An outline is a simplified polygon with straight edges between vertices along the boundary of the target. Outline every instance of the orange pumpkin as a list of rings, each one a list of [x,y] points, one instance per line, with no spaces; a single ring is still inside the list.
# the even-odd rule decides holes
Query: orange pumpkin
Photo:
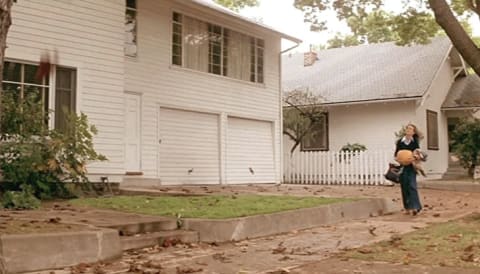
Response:
[[[402,165],[410,165],[414,160],[413,152],[410,150],[399,150],[397,153],[396,157],[396,161]]]

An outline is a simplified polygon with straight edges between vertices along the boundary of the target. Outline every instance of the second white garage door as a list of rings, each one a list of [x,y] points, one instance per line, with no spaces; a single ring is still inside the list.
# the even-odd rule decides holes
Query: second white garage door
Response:
[[[227,129],[226,174],[227,183],[267,183],[275,182],[275,176],[274,151],[272,123],[270,122],[229,117]]]
[[[163,184],[218,184],[220,180],[219,138],[218,115],[164,108],[161,108],[159,118],[159,135],[160,139],[159,166],[159,176]]]

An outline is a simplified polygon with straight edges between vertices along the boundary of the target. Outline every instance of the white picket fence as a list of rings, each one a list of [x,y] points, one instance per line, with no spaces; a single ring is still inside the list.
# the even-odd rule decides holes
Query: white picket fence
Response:
[[[388,163],[392,160],[392,151],[367,151],[361,152],[316,152],[295,152],[293,155],[285,154],[284,159],[284,182],[295,184],[339,184],[348,185],[352,184],[369,185],[388,185],[392,184],[383,177],[388,167]]]

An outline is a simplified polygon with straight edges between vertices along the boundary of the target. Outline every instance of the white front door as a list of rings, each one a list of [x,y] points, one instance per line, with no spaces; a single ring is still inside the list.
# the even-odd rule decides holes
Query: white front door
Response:
[[[126,115],[125,124],[125,154],[126,172],[137,172],[141,171],[141,165],[140,167],[141,157],[141,145],[140,141],[141,137],[141,97],[137,94],[125,93],[125,111]]]

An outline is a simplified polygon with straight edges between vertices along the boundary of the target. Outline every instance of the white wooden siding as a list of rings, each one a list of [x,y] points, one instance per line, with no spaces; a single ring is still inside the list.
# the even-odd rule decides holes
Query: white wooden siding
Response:
[[[246,183],[251,182],[262,183],[270,183],[275,182],[274,148],[273,143],[273,126],[271,122],[244,119],[229,117],[227,129],[226,168],[226,175],[227,183]]]
[[[43,51],[50,51],[51,56],[56,49],[58,56],[57,65],[77,68],[77,110],[81,111],[88,115],[89,121],[96,126],[99,132],[94,141],[97,151],[107,156],[109,161],[89,165],[89,173],[94,174],[108,174],[119,175],[124,173],[124,111],[123,103],[124,81],[124,57],[123,53],[124,31],[124,13],[125,5],[124,1],[112,0],[84,0],[80,1],[58,0],[30,0],[15,2],[12,9],[13,24],[10,29],[7,42],[6,58],[19,61],[38,62]],[[98,180],[98,176],[93,176],[92,180]]]
[[[134,58],[126,58],[125,89],[142,93],[143,98],[142,129],[143,135],[142,143],[143,149],[142,158],[144,177],[149,178],[159,177],[157,167],[159,166],[156,151],[158,151],[156,120],[158,105],[188,110],[200,110],[205,112],[218,113],[225,117],[229,115],[239,117],[246,117],[255,119],[275,121],[276,125],[280,123],[279,56],[280,50],[280,37],[253,27],[247,28],[226,16],[201,8],[193,9],[182,5],[181,1],[138,1],[138,56]],[[265,40],[265,84],[257,84],[232,79],[225,77],[181,68],[171,65],[171,19],[173,10],[186,13],[191,16],[207,21],[212,21],[225,27],[252,35]],[[281,133],[278,125],[274,130],[275,152],[274,162],[276,167],[277,179],[281,177],[280,171]],[[222,138],[220,147],[224,147],[226,138]]]
[[[160,149],[159,154],[159,175],[162,184],[209,184],[207,183],[218,184],[220,181],[219,128],[219,116],[214,114],[209,114],[164,108],[160,108],[159,121],[159,145]]]
[[[448,150],[448,128],[447,119],[445,112],[441,111],[441,106],[453,82],[453,71],[448,58],[442,65],[425,95],[425,99],[422,105],[419,106],[416,112],[418,119],[418,126],[421,129],[425,136],[421,144],[421,148],[427,151],[429,155],[428,160],[424,165],[424,169],[430,174],[440,177],[448,168],[449,157]],[[427,140],[426,109],[434,111],[438,114],[438,118],[439,150],[427,150]]]
[[[416,104],[413,100],[409,102],[402,102],[359,104],[357,105],[332,107],[328,109],[329,113],[328,121],[329,133],[329,150],[334,151],[339,151],[341,147],[349,143],[359,143],[365,145],[368,150],[379,150],[394,149],[395,145],[395,132],[398,132],[402,126],[411,121],[416,121],[415,110]]]

